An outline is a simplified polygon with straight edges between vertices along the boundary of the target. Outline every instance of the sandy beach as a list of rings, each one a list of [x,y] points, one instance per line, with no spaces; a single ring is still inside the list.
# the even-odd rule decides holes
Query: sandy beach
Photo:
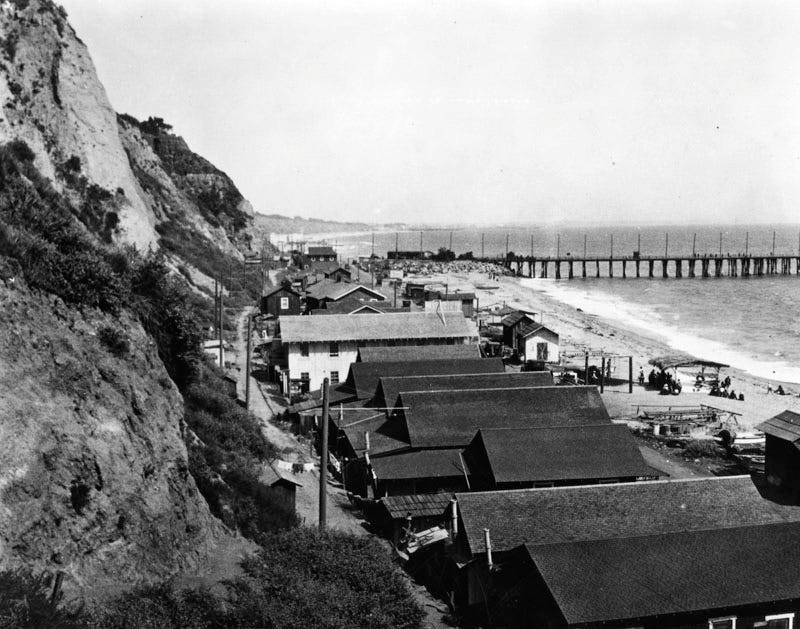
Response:
[[[506,277],[489,279],[485,273],[470,272],[466,273],[451,272],[448,276],[451,288],[473,289],[477,285],[498,285],[496,290],[475,290],[480,307],[496,304],[522,308],[536,312],[538,321],[540,312],[544,323],[560,334],[562,353],[577,355],[573,363],[583,364],[583,351],[633,357],[634,389],[632,394],[628,393],[628,385],[607,387],[603,398],[613,418],[622,419],[635,417],[640,405],[677,406],[697,406],[703,404],[742,414],[738,420],[744,431],[787,409],[800,412],[800,386],[782,383],[788,395],[781,396],[767,391],[769,382],[775,388],[780,382],[766,380],[734,368],[724,369],[721,374],[730,376],[733,390],[744,393],[745,401],[733,400],[709,396],[708,391],[692,392],[693,380],[688,373],[680,375],[684,388],[679,396],[661,396],[657,392],[640,387],[636,381],[640,366],[647,375],[652,367],[647,362],[652,358],[676,353],[664,340],[639,330],[631,330],[621,322],[564,304],[541,291],[524,285],[520,278]],[[627,378],[627,365],[625,360],[611,376],[619,378]],[[697,356],[714,361],[715,356]]]

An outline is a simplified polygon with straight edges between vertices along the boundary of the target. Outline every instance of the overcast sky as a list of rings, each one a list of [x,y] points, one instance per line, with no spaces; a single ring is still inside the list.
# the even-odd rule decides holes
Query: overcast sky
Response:
[[[259,212],[381,222],[603,221],[672,223],[797,221],[800,216],[800,3],[762,1],[511,1],[483,0],[364,2],[233,0],[65,0],[64,5],[77,32],[87,44],[114,107],[137,117],[162,116],[198,152],[227,172]]]

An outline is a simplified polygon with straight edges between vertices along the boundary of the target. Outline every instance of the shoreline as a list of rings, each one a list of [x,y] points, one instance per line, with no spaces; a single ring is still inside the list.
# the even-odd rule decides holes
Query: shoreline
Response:
[[[666,338],[650,331],[629,325],[624,321],[578,308],[541,289],[524,285],[523,279],[505,276],[494,281],[500,288],[490,291],[475,289],[481,307],[496,304],[528,309],[542,315],[544,325],[551,327],[560,335],[562,351],[575,354],[576,359],[568,362],[583,363],[583,349],[607,354],[633,357],[634,394],[628,394],[627,382],[623,387],[607,387],[604,395],[612,415],[618,417],[635,414],[633,407],[641,405],[680,406],[684,405],[697,406],[703,404],[742,414],[739,421],[743,428],[750,429],[759,423],[787,409],[800,412],[800,385],[761,377],[734,367],[725,368],[720,372],[731,377],[733,390],[744,393],[745,400],[741,401],[709,396],[707,391],[692,391],[693,381],[688,378],[688,374],[682,376],[684,387],[680,396],[661,396],[656,392],[643,389],[636,382],[640,366],[648,374],[652,367],[647,361],[652,358],[676,353]],[[466,279],[473,287],[488,280],[484,273],[470,272],[466,278],[461,274],[450,276],[462,282]],[[767,391],[768,382],[775,388],[780,383],[787,392],[784,397]],[[627,365],[623,364],[617,377],[627,377]],[[701,356],[713,361],[716,356]]]

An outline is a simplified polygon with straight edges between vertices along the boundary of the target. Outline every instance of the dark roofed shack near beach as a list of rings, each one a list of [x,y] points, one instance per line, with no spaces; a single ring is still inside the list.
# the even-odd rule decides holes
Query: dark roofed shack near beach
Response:
[[[503,622],[510,626],[531,626],[533,613],[541,614],[532,626],[557,627],[695,627],[705,629],[710,618],[740,614],[738,626],[755,627],[752,621],[764,621],[765,613],[793,612],[797,609],[782,599],[782,588],[760,587],[758,583],[772,584],[771,561],[783,552],[784,558],[775,564],[780,577],[800,589],[800,506],[769,501],[748,476],[456,494],[458,516],[454,555],[462,569],[453,584],[453,595],[462,612],[481,619],[487,611],[495,622]],[[569,566],[573,585],[566,589],[564,580],[547,571],[546,557],[556,547],[564,561],[558,570]],[[779,548],[765,553],[771,560],[761,563],[759,544],[749,543],[761,536],[770,537],[781,528],[792,533],[776,533],[772,540]],[[740,592],[751,591],[739,601],[716,597],[715,593],[729,587],[724,581],[742,584]],[[624,601],[647,595],[648,589],[660,608],[637,603],[634,616],[625,611]],[[607,584],[607,580],[628,579],[630,574],[649,575],[637,581],[643,588],[627,582],[630,591]],[[493,569],[488,570],[487,535],[491,541]],[[611,550],[592,558],[591,547]],[[673,579],[688,579],[686,584],[676,586]],[[690,594],[680,594],[686,586],[696,590]],[[725,544],[737,538],[747,544]],[[588,569],[594,576],[575,575]],[[605,608],[608,615],[592,615]],[[580,557],[589,558],[590,564],[583,564]],[[703,574],[702,579],[693,579],[692,574]],[[628,555],[622,549],[636,549]]]
[[[277,318],[281,316],[290,315],[298,315],[301,311],[301,295],[289,285],[284,286],[282,285],[272,290],[261,297],[260,308],[262,314],[267,315],[271,315]]]
[[[385,496],[377,501],[374,519],[387,537],[395,544],[399,542],[405,528],[410,524],[412,531],[417,532],[441,524],[444,519],[444,512],[453,499],[451,495],[443,493]]]
[[[474,388],[487,389],[516,388],[554,385],[551,371],[530,372],[477,373],[466,374],[422,375],[391,377],[381,377],[375,395],[375,405],[393,409],[401,392],[417,392],[470,389]]]
[[[513,349],[517,349],[517,332],[522,325],[529,324],[535,324],[535,320],[532,314],[519,311],[514,311],[504,316],[501,321],[503,329],[503,344]]]
[[[371,399],[375,394],[381,377],[400,376],[460,374],[503,373],[505,368],[501,359],[497,358],[472,358],[470,359],[434,359],[411,361],[352,363],[346,382],[346,386],[355,391],[358,399]]]
[[[624,425],[602,424],[593,426],[567,427],[562,426],[513,429],[483,429],[478,432],[463,454],[468,468],[471,488],[476,491],[618,482],[628,482],[657,479],[660,473],[646,464],[628,428]]]
[[[800,493],[800,414],[787,410],[761,423],[757,428],[766,434],[765,452],[765,470],[768,482],[782,490],[796,494]]]
[[[407,428],[412,447],[426,448],[449,447],[466,447],[480,428],[517,428],[541,426],[580,426],[612,423],[598,390],[591,386],[562,386],[501,389],[480,389],[401,393],[398,404]]]
[[[456,491],[463,491],[467,489],[464,470],[459,449],[434,449],[396,453],[392,455],[372,458],[372,464],[376,496],[408,495],[446,492],[450,494]]]
[[[523,603],[514,615],[535,626],[568,628],[609,627],[657,627],[673,629],[720,627],[790,627],[800,605],[800,523],[790,523],[661,534],[642,537],[569,542],[542,546],[525,546],[532,568],[530,577],[519,593]]]

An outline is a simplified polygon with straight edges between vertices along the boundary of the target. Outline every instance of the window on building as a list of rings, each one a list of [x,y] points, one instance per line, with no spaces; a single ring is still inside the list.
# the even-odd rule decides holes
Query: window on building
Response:
[[[301,357],[302,356],[306,357],[309,356],[309,344],[308,342],[304,342],[300,344]]]
[[[336,342],[330,342],[329,345],[329,354],[332,358],[333,357],[339,356],[339,344]]]
[[[287,297],[281,297],[280,300],[280,309],[283,310],[288,310],[289,308],[289,298]]]
[[[712,619],[709,619],[708,624],[708,629],[736,629],[736,616],[731,616],[729,617],[724,617]]]
[[[794,613],[788,613],[784,614],[780,614],[767,616],[765,618],[767,629],[793,629]]]
[[[545,341],[545,343],[537,343],[536,347],[537,351],[537,360],[544,361],[548,361],[548,345]]]
[[[330,376],[330,382],[331,384],[335,384],[339,383],[339,372],[337,371],[331,371]]]

